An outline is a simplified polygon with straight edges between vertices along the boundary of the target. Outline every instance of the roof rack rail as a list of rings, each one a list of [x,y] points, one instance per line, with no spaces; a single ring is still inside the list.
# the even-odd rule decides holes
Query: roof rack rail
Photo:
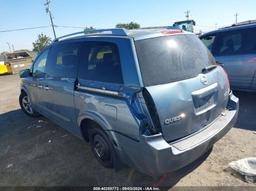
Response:
[[[82,35],[82,34],[87,35],[111,35],[124,36],[128,36],[127,31],[125,29],[121,28],[114,28],[112,29],[91,29],[78,32],[74,33],[73,33],[59,37],[54,40],[54,42],[59,41],[61,39],[62,39],[73,36]]]
[[[174,26],[153,26],[151,27],[143,27],[138,29],[180,29],[178,27]]]
[[[248,25],[252,24],[256,24],[256,20],[247,20],[249,21],[240,22],[236,24],[233,24],[230,26],[223,27],[222,29],[235,27],[238,26]]]
[[[54,42],[59,41],[61,39],[69,37],[78,35],[83,34],[84,34],[84,31],[80,31],[80,32],[73,33],[59,37],[54,40]]]
[[[120,28],[112,28],[108,29],[94,29],[84,30],[84,33],[87,35],[92,35],[97,34],[98,36],[98,34],[102,35],[100,34],[107,35],[105,34],[110,35],[124,36],[128,36],[126,29]]]

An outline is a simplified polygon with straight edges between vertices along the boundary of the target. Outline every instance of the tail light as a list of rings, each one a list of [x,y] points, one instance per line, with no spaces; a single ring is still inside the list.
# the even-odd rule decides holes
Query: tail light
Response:
[[[149,92],[144,88],[142,92],[143,96],[144,99],[148,110],[153,124],[151,125],[150,125],[146,123],[145,122],[144,127],[148,127],[145,129],[150,129],[151,135],[156,134],[160,132],[161,132],[161,126],[159,117],[153,100]]]
[[[230,91],[230,83],[228,75],[226,71],[222,66],[221,68],[223,69],[225,77],[228,90],[228,94]]]
[[[255,58],[251,58],[246,61],[249,63],[255,63],[256,62],[256,58],[254,57]]]
[[[170,35],[174,34],[183,33],[183,32],[184,31],[180,30],[174,29],[176,30],[164,30],[160,32],[165,35]]]

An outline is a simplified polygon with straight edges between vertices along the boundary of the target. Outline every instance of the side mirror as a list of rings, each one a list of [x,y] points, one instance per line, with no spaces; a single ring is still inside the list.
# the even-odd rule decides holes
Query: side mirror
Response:
[[[31,77],[32,75],[31,71],[29,70],[31,69],[23,69],[25,70],[21,70],[19,74],[20,78],[22,78]]]

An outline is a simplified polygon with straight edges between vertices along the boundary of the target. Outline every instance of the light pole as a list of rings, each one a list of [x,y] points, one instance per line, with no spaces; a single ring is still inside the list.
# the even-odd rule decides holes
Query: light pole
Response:
[[[188,21],[190,16],[190,11],[188,9],[185,13],[186,15],[185,16],[187,19]]]
[[[44,4],[46,7],[46,13],[50,13],[49,14],[50,19],[53,32],[55,40],[56,38],[56,34],[53,21],[51,12],[50,7],[50,0],[46,0],[46,3]]]
[[[218,23],[215,23],[215,29],[219,28],[218,27]]]
[[[238,22],[238,13],[236,13],[235,16],[235,24],[239,23]]]

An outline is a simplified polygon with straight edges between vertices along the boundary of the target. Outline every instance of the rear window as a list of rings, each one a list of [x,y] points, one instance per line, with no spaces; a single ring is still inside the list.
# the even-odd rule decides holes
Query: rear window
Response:
[[[200,73],[201,73],[203,68],[210,65],[215,64],[214,59],[211,54],[201,41],[199,40],[197,36],[189,34],[183,35],[167,36],[140,40],[135,42],[139,63],[143,80],[145,86],[149,86],[163,84],[187,79],[195,77]]]

